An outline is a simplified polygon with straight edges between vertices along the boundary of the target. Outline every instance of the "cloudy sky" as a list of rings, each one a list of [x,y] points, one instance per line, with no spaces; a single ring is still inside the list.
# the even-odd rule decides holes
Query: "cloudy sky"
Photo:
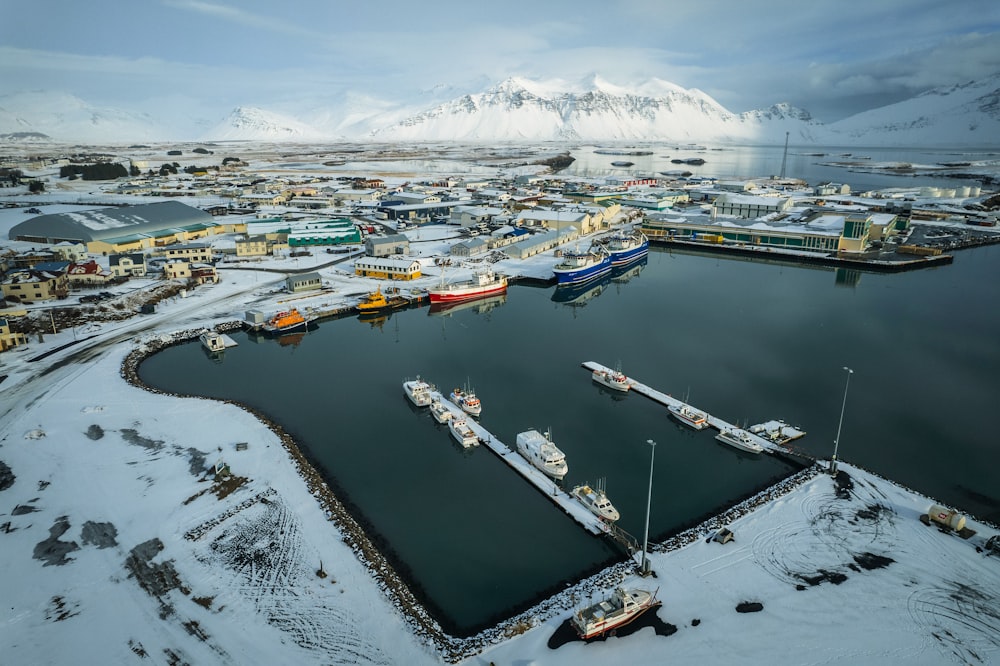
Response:
[[[364,105],[372,103],[419,105],[421,101],[478,91],[509,76],[576,81],[595,73],[623,87],[655,77],[707,92],[729,110],[739,112],[786,101],[827,122],[908,97],[932,87],[953,84],[1000,72],[1000,4],[992,0],[812,0],[699,0],[690,2],[561,0],[482,2],[476,0],[279,2],[210,0],[88,0],[84,2],[2,0],[0,31],[0,96],[30,90],[71,93],[93,104],[147,111],[180,110],[219,120],[239,104],[289,112],[331,103]]]

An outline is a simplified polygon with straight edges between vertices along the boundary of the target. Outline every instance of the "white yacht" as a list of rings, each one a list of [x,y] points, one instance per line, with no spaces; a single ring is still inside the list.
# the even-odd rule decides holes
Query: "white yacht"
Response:
[[[745,430],[738,428],[724,429],[714,438],[717,440],[744,451],[756,454],[763,452],[763,446],[756,442],[753,436]]]
[[[671,415],[684,424],[696,430],[702,430],[710,426],[707,413],[701,411],[693,408],[683,402],[680,406],[668,405],[668,409]]]
[[[551,440],[551,433],[547,431],[544,435],[536,430],[531,430],[517,434],[516,439],[518,452],[536,467],[549,476],[561,481],[568,471],[568,465],[564,454]]]
[[[454,417],[448,420],[449,429],[454,437],[463,447],[467,448],[479,445],[479,438],[471,427],[467,422],[465,418],[458,417]]]
[[[451,393],[449,397],[451,401],[458,405],[465,412],[473,416],[480,416],[482,409],[481,401],[478,398],[473,390],[469,388],[468,384],[463,388],[455,388]]]
[[[431,403],[430,408],[431,413],[438,423],[445,423],[454,417],[453,412],[438,399],[434,399]]]
[[[594,370],[592,374],[592,380],[602,385],[615,390],[626,392],[630,389],[631,383],[625,374],[618,367],[614,370],[605,368]]]
[[[598,483],[596,488],[586,484],[575,486],[571,492],[582,504],[592,512],[601,518],[612,522],[616,521],[620,518],[620,514],[610,501],[605,493],[603,481]]]
[[[413,404],[419,407],[425,407],[430,406],[432,401],[431,396],[432,386],[418,377],[414,380],[408,380],[403,382],[403,388],[406,395]]]
[[[199,339],[204,348],[210,352],[221,352],[225,350],[226,346],[225,336],[213,330],[205,330],[200,334]]]

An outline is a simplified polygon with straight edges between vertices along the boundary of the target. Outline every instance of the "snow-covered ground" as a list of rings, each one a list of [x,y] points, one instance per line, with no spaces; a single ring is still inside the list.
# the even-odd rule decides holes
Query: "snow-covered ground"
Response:
[[[969,518],[976,535],[967,540],[919,522],[932,500],[845,463],[838,481],[815,468],[656,548],[650,559],[656,578],[639,579],[628,565],[619,565],[571,588],[491,631],[463,640],[445,637],[398,586],[397,582],[278,429],[235,405],[156,394],[128,384],[121,375],[127,356],[170,335],[240,318],[246,308],[277,310],[290,296],[279,291],[283,270],[313,268],[339,255],[316,254],[312,257],[271,259],[251,267],[278,269],[277,273],[224,268],[222,282],[161,303],[154,314],[57,333],[0,357],[0,518],[0,662],[14,664],[107,663],[256,663],[433,664],[459,660],[472,664],[745,663],[799,664],[1000,663],[1000,557],[980,552],[996,528]],[[573,608],[582,606],[621,582],[657,589],[663,605],[637,625],[654,624],[588,644],[561,640]],[[375,285],[336,264],[319,269],[330,289],[295,303],[319,308],[350,304]],[[432,260],[446,251],[448,227],[434,227],[411,234],[412,249],[428,268],[427,284],[441,277]],[[524,262],[500,261],[498,270],[543,278],[555,260],[551,252]],[[735,540],[725,545],[705,541],[721,525],[734,530]],[[0,235],[25,214],[0,210]],[[213,469],[220,462],[229,466],[229,479],[216,481]],[[761,604],[759,612],[736,612],[746,602]]]

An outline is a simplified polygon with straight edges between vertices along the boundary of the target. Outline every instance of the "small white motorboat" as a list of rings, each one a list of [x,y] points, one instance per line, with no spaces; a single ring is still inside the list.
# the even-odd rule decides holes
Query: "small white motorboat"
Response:
[[[432,386],[418,377],[414,380],[408,380],[403,382],[403,388],[406,395],[413,404],[419,407],[425,407],[430,406],[432,401],[431,396]]]

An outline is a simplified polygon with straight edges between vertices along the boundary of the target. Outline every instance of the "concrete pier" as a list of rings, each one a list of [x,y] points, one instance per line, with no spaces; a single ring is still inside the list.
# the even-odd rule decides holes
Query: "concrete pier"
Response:
[[[710,426],[720,431],[725,430],[742,429],[746,431],[754,441],[760,445],[765,451],[787,453],[780,445],[802,437],[806,433],[786,424],[781,421],[770,421],[745,428],[728,422],[694,406],[650,387],[629,377],[628,381],[630,389],[666,406],[680,407],[685,405],[691,409],[706,414],[706,420]],[[612,369],[592,361],[582,363],[583,367],[592,372],[598,370],[611,371]]]
[[[478,423],[472,416],[467,414],[457,405],[453,403],[444,395],[437,391],[431,391],[432,400],[438,400],[450,410],[456,417],[463,417],[479,437],[481,445],[487,447],[587,530],[596,535],[609,535],[609,528],[603,521],[571,495],[558,486],[555,481],[531,464],[512,447],[508,446]]]

